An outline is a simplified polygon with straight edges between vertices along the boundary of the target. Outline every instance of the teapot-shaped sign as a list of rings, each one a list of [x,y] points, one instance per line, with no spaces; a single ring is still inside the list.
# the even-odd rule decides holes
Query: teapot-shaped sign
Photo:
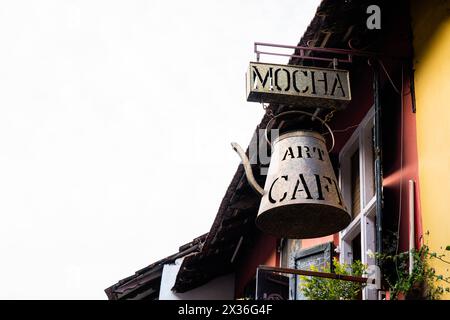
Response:
[[[256,221],[256,225],[265,232],[278,237],[303,239],[308,238],[314,238],[332,234],[344,229],[350,222],[351,218],[344,203],[329,157],[326,147],[325,140],[320,133],[306,130],[298,130],[282,134],[272,142],[272,154],[264,189],[259,186],[254,177],[247,157],[241,147],[237,143],[232,143],[232,147],[241,157],[247,178],[250,184],[262,197]]]

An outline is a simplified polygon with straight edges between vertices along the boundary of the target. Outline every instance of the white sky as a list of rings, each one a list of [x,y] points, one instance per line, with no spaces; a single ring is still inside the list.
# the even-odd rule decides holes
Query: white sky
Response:
[[[0,1],[0,299],[106,299],[104,289],[141,268],[178,251],[178,247],[209,230],[225,192],[240,161],[230,146],[232,140],[246,147],[263,114],[260,104],[246,103],[244,75],[249,61],[254,60],[253,45],[255,41],[295,45],[312,18],[320,0],[184,1],[49,0],[33,1]]]

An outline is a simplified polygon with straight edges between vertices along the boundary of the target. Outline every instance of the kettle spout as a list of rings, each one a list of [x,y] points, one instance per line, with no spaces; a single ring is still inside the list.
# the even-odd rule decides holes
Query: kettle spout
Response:
[[[247,179],[251,187],[262,196],[264,195],[264,190],[257,182],[254,177],[251,166],[249,160],[247,156],[238,143],[232,142],[231,144],[233,149],[240,157],[242,161]]]

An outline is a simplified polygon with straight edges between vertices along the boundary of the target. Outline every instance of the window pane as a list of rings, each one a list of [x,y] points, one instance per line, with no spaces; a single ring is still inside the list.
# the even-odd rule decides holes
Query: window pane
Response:
[[[358,234],[352,241],[352,255],[353,261],[360,260],[361,262],[361,234]]]
[[[361,261],[361,250],[361,233],[359,233],[352,241],[352,262],[354,262],[358,260]],[[361,300],[362,298],[362,292],[361,290],[358,294],[357,300]]]
[[[360,177],[359,154],[359,149],[357,149],[352,156],[350,160],[351,170],[351,188],[352,214],[353,218],[357,216],[360,211]]]
[[[323,269],[329,261],[329,257],[325,256],[324,251],[319,253],[302,258],[296,259],[295,264],[296,269],[305,270],[310,270],[311,266],[316,266],[319,270],[323,270]],[[297,278],[296,296],[295,297],[296,300],[306,300],[306,298],[303,294],[301,290],[302,282],[300,276],[296,276]]]
[[[295,258],[295,269],[306,270],[310,270],[311,266],[315,266],[317,269],[322,270],[327,267],[329,267],[332,257],[332,252],[333,248],[331,243],[327,244],[328,245],[322,244],[317,246],[309,249],[305,249],[306,251],[311,250],[313,251],[303,256]],[[302,285],[301,276],[295,276],[295,281],[294,294],[293,296],[295,300],[307,300],[303,294],[301,289]]]

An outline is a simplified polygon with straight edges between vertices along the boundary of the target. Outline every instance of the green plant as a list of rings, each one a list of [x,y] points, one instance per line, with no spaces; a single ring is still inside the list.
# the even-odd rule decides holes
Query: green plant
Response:
[[[411,274],[409,271],[409,257],[410,251],[397,254],[375,254],[375,256],[384,267],[383,270],[385,271],[383,275],[389,287],[390,295],[390,299],[395,300],[404,295],[406,299],[431,299],[429,300],[439,299],[444,292],[450,292],[450,276],[436,274],[436,270],[429,264],[433,260],[438,260],[447,264],[450,264],[445,258],[445,254],[439,254],[430,250],[429,246],[425,244],[419,249],[414,249],[411,251],[413,260],[413,268]],[[450,250],[450,245],[444,249]]]
[[[299,285],[299,288],[305,297],[310,300],[356,300],[363,287],[363,284],[359,283],[341,280],[317,277],[300,276],[301,281]],[[345,275],[362,276],[368,267],[358,260],[353,262],[351,265],[347,264],[341,264],[337,259],[333,259],[334,273],[341,275]],[[330,272],[330,266],[328,263],[325,267],[319,270],[316,266],[311,266],[309,270],[314,271]]]

